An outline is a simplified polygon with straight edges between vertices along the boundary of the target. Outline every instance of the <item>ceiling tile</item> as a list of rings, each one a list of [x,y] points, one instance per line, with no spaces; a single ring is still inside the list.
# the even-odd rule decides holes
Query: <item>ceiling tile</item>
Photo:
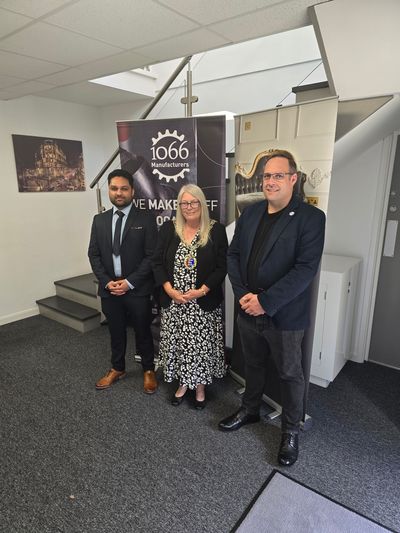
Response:
[[[143,100],[145,106],[152,99],[144,96],[132,93],[95,84],[89,82],[85,82],[67,87],[56,88],[39,93],[38,96],[60,100],[64,100],[84,104],[98,106],[103,106]]]
[[[189,55],[229,44],[228,40],[206,29],[200,29],[161,42],[138,48],[135,50],[155,59],[153,60],[163,61]]]
[[[120,51],[120,49],[110,45],[46,24],[39,22],[22,30],[15,34],[0,41],[0,49],[10,51],[45,60],[57,62],[67,65],[74,66],[91,61],[105,56],[114,54]]]
[[[278,33],[311,24],[307,11],[308,6],[315,4],[315,0],[294,0],[291,2],[284,2],[259,11],[257,12],[257,16],[250,14],[239,17],[211,25],[208,27],[226,38],[236,42]],[[243,35],[243,39],[238,39],[239,35]]]
[[[52,88],[50,85],[35,81],[27,81],[13,86],[6,89],[14,94],[14,95],[19,96],[28,94],[32,94],[40,91]]]
[[[92,79],[95,77],[104,76],[138,68],[148,65],[154,61],[151,57],[145,54],[139,53],[136,51],[127,51],[119,53],[119,54],[91,62],[81,67],[83,69],[88,73],[88,78]]]
[[[13,13],[9,11],[0,8],[0,38],[1,38],[24,26],[32,21],[32,19],[19,14]]]
[[[75,83],[79,81],[87,81],[87,76],[86,72],[78,67],[72,67],[53,74],[48,75],[40,77],[38,80],[48,84],[58,86],[65,85]]]
[[[1,90],[0,88],[0,100],[11,100],[15,98],[15,94],[12,92],[8,90]]]
[[[46,22],[68,29],[72,29],[77,32],[90,37],[94,37],[123,48],[128,49],[182,33],[199,26],[195,23],[150,0],[118,0],[118,10],[114,0],[102,0],[101,9],[98,8],[98,0],[83,0],[77,4],[74,4],[53,15],[45,18]]]
[[[0,0],[0,100],[17,96],[17,89],[14,94],[9,83],[14,83],[21,93],[30,87],[32,94],[41,89],[40,96],[98,105],[132,100],[136,96],[123,91],[89,87],[85,80],[97,78],[159,62],[221,47],[230,43],[237,43],[262,36],[273,34],[308,24],[307,7],[323,0],[84,0]],[[37,80],[32,85],[18,83],[18,80]]]
[[[11,76],[1,75],[0,76],[0,88],[3,89],[11,86],[21,82],[22,80],[19,78]]]
[[[33,18],[38,18],[49,12],[53,11],[63,5],[71,3],[71,0],[0,0],[0,7],[9,9],[11,11],[29,16]]]
[[[154,61],[149,57],[129,51],[92,62],[88,63],[79,67],[74,67],[52,74],[41,77],[40,81],[56,85],[63,85],[75,83],[79,81],[86,81],[94,78],[101,77],[130,70],[147,65]]]
[[[162,4],[171,8],[193,19],[202,24],[208,24],[227,19],[265,7],[279,2],[281,0],[217,0],[201,0],[200,2],[197,0],[159,0]]]
[[[0,57],[1,73],[5,75],[14,76],[25,79],[37,78],[41,76],[60,71],[65,69],[65,65],[43,61],[12,53],[0,51]]]

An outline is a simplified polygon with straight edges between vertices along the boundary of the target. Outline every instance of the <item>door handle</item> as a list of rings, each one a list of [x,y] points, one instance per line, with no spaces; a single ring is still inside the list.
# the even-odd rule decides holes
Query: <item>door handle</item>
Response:
[[[383,252],[383,256],[388,257],[394,257],[395,248],[396,240],[398,225],[398,220],[387,220],[385,238]]]

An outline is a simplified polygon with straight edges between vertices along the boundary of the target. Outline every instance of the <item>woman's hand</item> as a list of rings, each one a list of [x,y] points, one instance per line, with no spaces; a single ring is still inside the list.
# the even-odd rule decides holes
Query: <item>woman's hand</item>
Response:
[[[206,296],[207,292],[209,292],[209,288],[204,285],[198,289],[191,289],[184,293],[184,295],[187,300],[187,301],[200,298],[204,296]]]
[[[184,294],[180,291],[175,289],[171,289],[170,292],[167,292],[168,296],[177,304],[184,304],[188,301],[185,294]]]
[[[173,288],[170,282],[166,282],[162,285],[167,295],[177,304],[182,304],[187,303],[187,300],[181,291],[178,290]]]
[[[199,289],[191,289],[184,293],[184,297],[185,297],[187,301],[200,298],[200,297],[204,296],[203,291],[202,291]]]

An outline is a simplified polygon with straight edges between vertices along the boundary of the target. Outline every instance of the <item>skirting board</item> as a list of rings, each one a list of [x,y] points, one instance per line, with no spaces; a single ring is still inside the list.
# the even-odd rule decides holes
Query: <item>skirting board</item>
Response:
[[[17,321],[34,316],[39,314],[39,311],[37,305],[33,308],[29,309],[8,315],[3,315],[5,316],[0,317],[0,326],[3,325]]]

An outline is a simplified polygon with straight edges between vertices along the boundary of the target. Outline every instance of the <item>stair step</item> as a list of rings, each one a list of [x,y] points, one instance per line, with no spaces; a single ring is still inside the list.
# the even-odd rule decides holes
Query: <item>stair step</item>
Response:
[[[56,295],[67,300],[71,300],[80,304],[91,308],[100,311],[100,301],[97,297],[97,280],[93,274],[87,274],[71,278],[60,280],[54,282],[56,289]]]
[[[91,273],[61,280],[56,281],[53,283],[57,286],[67,288],[83,294],[96,297],[97,293],[97,278]]]
[[[100,326],[100,319],[101,315],[99,311],[76,302],[57,296],[51,296],[37,301],[41,315],[64,324],[83,333],[87,332]]]

